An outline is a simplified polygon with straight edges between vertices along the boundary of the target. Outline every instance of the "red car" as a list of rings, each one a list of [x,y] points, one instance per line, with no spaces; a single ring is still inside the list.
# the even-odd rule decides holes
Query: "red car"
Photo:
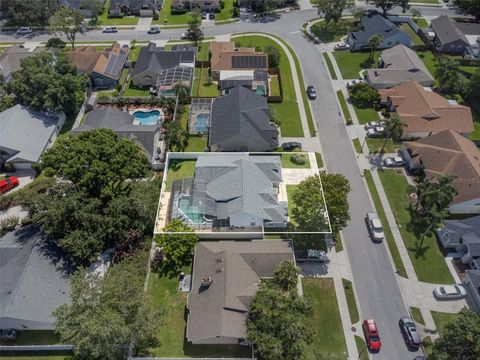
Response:
[[[364,320],[363,325],[363,329],[366,342],[369,349],[376,351],[380,350],[381,346],[381,343],[379,335],[377,326],[375,320],[371,319],[367,320]]]
[[[17,177],[13,176],[0,181],[0,194],[6,193],[8,191],[19,185],[19,181]]]

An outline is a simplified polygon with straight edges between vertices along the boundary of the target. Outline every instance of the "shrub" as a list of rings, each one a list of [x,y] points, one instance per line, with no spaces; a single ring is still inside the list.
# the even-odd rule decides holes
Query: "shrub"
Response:
[[[54,38],[51,38],[47,41],[46,46],[48,48],[56,48],[61,49],[65,48],[66,44],[63,40],[57,37],[52,37]]]
[[[1,221],[0,222],[0,236],[2,236],[11,231],[15,229],[15,227],[19,222],[19,218],[15,216],[9,218],[7,218]]]
[[[358,83],[352,86],[351,85],[349,92],[350,98],[353,104],[360,107],[377,107],[380,103],[380,96],[377,90],[372,87],[368,84],[364,83]]]
[[[281,58],[280,53],[277,47],[273,45],[267,45],[264,50],[267,55],[268,55],[269,67],[274,68],[278,67]]]
[[[233,8],[232,17],[236,18],[240,16],[240,9],[237,7],[235,7]]]
[[[307,160],[307,158],[305,154],[300,153],[296,153],[291,155],[291,162],[298,165],[302,165],[306,164]]]
[[[15,172],[15,168],[13,164],[9,163],[6,163],[4,166],[5,173],[6,172]]]
[[[37,163],[35,163],[31,165],[32,168],[35,172],[37,177],[38,176],[40,175],[42,171],[42,167],[41,164]]]
[[[159,14],[157,11],[155,14],[154,12],[153,19],[154,20],[158,20],[159,18]]]
[[[409,194],[416,193],[417,192],[417,188],[413,185],[408,184],[410,185],[407,186],[407,194]]]

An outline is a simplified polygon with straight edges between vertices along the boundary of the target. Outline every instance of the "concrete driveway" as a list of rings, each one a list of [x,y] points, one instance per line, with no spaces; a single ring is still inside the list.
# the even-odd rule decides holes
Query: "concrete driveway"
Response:
[[[29,184],[35,179],[36,173],[33,169],[19,169],[12,173],[0,173],[0,176],[10,177],[12,176],[16,176],[19,180],[19,186],[9,191],[9,193],[11,193],[19,190],[23,188]]]

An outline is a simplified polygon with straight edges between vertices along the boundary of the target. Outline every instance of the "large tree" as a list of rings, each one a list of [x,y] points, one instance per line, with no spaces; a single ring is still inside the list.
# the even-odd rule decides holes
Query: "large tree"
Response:
[[[383,35],[379,34],[374,34],[376,35],[372,35],[368,40],[368,45],[370,49],[370,52],[368,60],[369,62],[373,62],[373,60],[374,54],[377,49],[382,43],[384,40],[384,39]]]
[[[432,353],[429,358],[433,360],[476,360],[480,359],[480,314],[466,309],[461,311],[459,315],[453,322],[447,323],[439,339],[434,342]]]
[[[119,137],[108,129],[95,129],[87,132],[83,132],[76,136],[71,136],[59,139],[52,148],[48,149],[42,156],[42,165],[45,172],[49,175],[54,175],[62,179],[70,181],[79,189],[84,191],[93,197],[110,198],[124,191],[129,183],[125,180],[134,180],[144,177],[148,174],[147,159],[141,148],[130,140],[124,137]]]
[[[264,49],[264,51],[268,56],[269,67],[273,68],[277,68],[280,64],[281,54],[277,46],[272,44],[268,44]]]
[[[326,30],[331,21],[335,26],[343,15],[344,11],[349,10],[353,10],[355,3],[353,0],[339,0],[335,1],[327,0],[318,0],[317,5],[318,14],[323,15],[325,24],[325,28]]]
[[[383,14],[385,14],[392,9],[397,6],[401,7],[403,11],[404,12],[408,10],[410,6],[409,4],[409,0],[367,0],[367,3],[379,8],[382,9]]]
[[[7,26],[28,26],[39,27],[47,25],[49,17],[56,11],[58,10],[60,6],[58,0],[36,0],[32,1],[18,0],[2,0],[0,3],[0,11],[4,11],[7,19]]]
[[[290,292],[295,290],[298,282],[298,276],[299,270],[292,261],[283,261],[276,267],[273,280],[274,282],[281,290]]]
[[[48,111],[46,110],[58,111],[62,111],[68,114],[77,112],[85,98],[86,83],[86,79],[84,75],[78,75],[76,70],[68,61],[64,53],[59,52],[55,54],[47,52],[42,52],[21,60],[21,69],[13,73],[13,79],[5,85],[5,89],[8,94],[16,96],[16,101],[35,110]]]
[[[440,57],[435,66],[435,76],[438,80],[439,84],[439,92],[450,93],[459,93],[467,97],[471,90],[470,85],[471,81],[470,81],[461,73],[460,68],[460,63],[456,60],[452,58],[448,57]]]
[[[182,127],[179,121],[169,121],[164,124],[164,137],[166,148],[170,151],[184,152],[187,147],[189,142],[189,134],[187,130]]]
[[[380,152],[383,153],[385,147],[388,139],[390,139],[395,142],[400,140],[402,136],[404,131],[405,123],[397,113],[392,113],[390,117],[385,124],[385,131],[386,137]]]
[[[104,359],[109,360],[126,359],[129,349],[129,345],[133,339],[132,355],[145,353],[146,349],[156,343],[155,334],[161,324],[161,314],[160,309],[152,307],[147,300],[143,287],[146,270],[146,257],[137,255],[112,266],[104,276],[90,273],[84,269],[79,271],[72,277],[71,294],[71,304],[61,306],[53,313],[56,318],[55,329],[60,335],[63,342],[74,345],[74,351],[75,358],[84,359]]]
[[[454,3],[457,7],[465,12],[470,15],[474,17],[477,22],[479,22],[480,20],[480,1],[476,0],[454,0]]]
[[[58,33],[63,33],[67,38],[71,45],[73,50],[77,34],[85,34],[85,27],[83,23],[84,18],[82,14],[79,10],[68,8],[70,7],[62,7],[52,15],[49,20],[49,28],[51,32]]]
[[[325,199],[331,226],[334,233],[336,233],[345,227],[350,219],[348,199],[348,194],[351,190],[351,188],[348,179],[341,174],[329,174],[325,172],[321,172],[321,177]]]
[[[195,46],[198,46],[198,44],[203,38],[203,32],[201,28],[202,21],[201,18],[201,12],[199,8],[195,8],[191,11],[190,15],[189,26],[188,30],[190,38],[193,42]]]
[[[98,21],[98,16],[102,14],[105,10],[104,5],[104,1],[102,0],[82,0],[80,6],[82,9],[89,10],[95,23]]]

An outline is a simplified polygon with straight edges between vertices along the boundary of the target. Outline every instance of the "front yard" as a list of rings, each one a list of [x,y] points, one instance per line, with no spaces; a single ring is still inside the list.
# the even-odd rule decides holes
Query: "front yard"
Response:
[[[369,153],[375,154],[380,152],[384,143],[385,143],[385,138],[367,138],[366,143],[368,147]],[[402,147],[402,143],[395,143],[390,139],[389,138],[386,142],[384,149],[384,153],[395,153]]]
[[[223,1],[224,5],[223,9],[218,13],[215,14],[215,21],[223,21],[228,20],[232,18],[235,5],[236,1],[234,0],[225,0]]]
[[[375,109],[371,108],[363,108],[356,105],[352,104],[354,108],[358,121],[361,124],[366,124],[367,122],[374,121],[379,121],[381,118],[379,114]]]
[[[282,168],[311,168],[310,162],[307,153],[295,152],[293,153],[282,153],[281,161],[282,165]],[[292,157],[299,154],[300,154],[304,155],[305,159],[306,160],[304,164],[299,164],[292,161]]]
[[[341,19],[336,26],[331,25],[325,30],[325,22],[322,20],[314,24],[311,28],[312,32],[324,43],[335,42],[340,41],[344,37],[346,37],[349,32],[353,30],[354,20],[352,19]]]
[[[108,11],[110,7],[110,0],[106,0],[105,2],[103,14],[99,15],[98,19],[99,23],[99,25],[103,26],[106,25],[135,25],[138,23],[139,19],[138,17],[133,17],[111,18],[108,17]]]
[[[361,52],[339,51],[334,51],[333,54],[341,73],[343,79],[357,79],[361,77],[362,70],[369,68],[376,67],[376,61],[379,57],[381,55],[381,51],[376,51],[373,56],[374,62],[371,64],[367,62],[370,55],[370,51]]]
[[[403,175],[399,175],[393,170],[380,170],[378,172],[394,216],[416,273],[419,280],[425,282],[443,284],[449,284],[454,282],[453,278],[445,262],[444,257],[440,249],[435,236],[426,236],[422,249],[419,248],[420,240],[418,234],[425,229],[412,229],[410,225],[411,217],[416,215],[410,213],[407,189],[408,184],[406,179]],[[412,232],[416,230],[416,233]]]
[[[172,12],[171,6],[172,4],[172,0],[164,0],[162,9],[160,11],[158,20],[154,20],[151,24],[171,25],[184,24],[188,24],[191,17],[189,12],[182,13],[178,13]]]
[[[433,311],[431,311],[432,316],[436,326],[439,335],[443,335],[442,334],[446,325],[451,322],[455,321],[456,319],[459,315],[456,313],[448,313]]]

